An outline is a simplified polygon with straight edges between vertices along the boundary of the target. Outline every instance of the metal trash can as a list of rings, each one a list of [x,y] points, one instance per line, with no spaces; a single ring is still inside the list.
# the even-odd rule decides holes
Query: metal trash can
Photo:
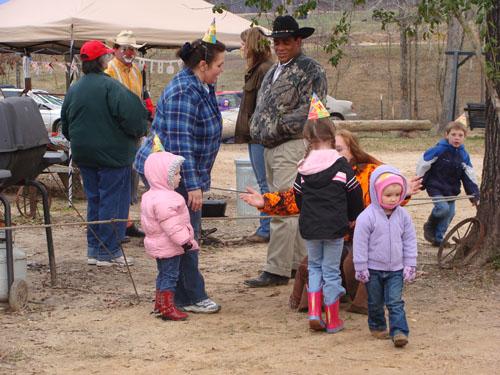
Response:
[[[0,243],[0,302],[9,302],[9,290],[8,286],[7,265],[6,246],[5,242]],[[19,249],[13,246],[14,273],[14,281],[19,279],[27,281],[27,258],[25,253]]]
[[[260,191],[256,179],[255,175],[252,168],[251,163],[249,158],[241,158],[235,159],[236,173],[236,185],[238,191],[246,191],[246,186],[248,186],[256,191]],[[237,196],[237,216],[257,216],[261,214],[256,208],[249,205]],[[259,221],[259,219],[249,219],[247,220],[237,220],[237,224],[242,224],[255,223]]]

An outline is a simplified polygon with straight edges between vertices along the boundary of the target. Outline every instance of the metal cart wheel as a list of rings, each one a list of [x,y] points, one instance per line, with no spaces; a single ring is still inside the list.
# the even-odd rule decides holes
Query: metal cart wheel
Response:
[[[463,220],[454,226],[448,233],[443,240],[438,250],[437,257],[439,266],[442,268],[449,268],[466,266],[477,252],[484,238],[485,231],[484,226],[478,218],[474,217]]]
[[[12,284],[9,291],[9,302],[10,308],[14,311],[18,311],[23,309],[27,306],[28,294],[28,290],[27,285],[25,281],[21,279],[16,279]]]
[[[31,218],[42,217],[43,207],[43,203],[42,196],[40,192],[36,187],[32,186],[20,186],[16,195],[16,205],[20,214],[25,217]],[[44,186],[47,192],[48,196],[48,203],[49,207],[51,206],[52,198],[50,191],[45,184],[39,181],[38,182]]]

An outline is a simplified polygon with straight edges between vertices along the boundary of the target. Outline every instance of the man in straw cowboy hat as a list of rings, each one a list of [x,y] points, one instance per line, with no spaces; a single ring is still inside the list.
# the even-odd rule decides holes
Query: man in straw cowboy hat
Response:
[[[319,63],[301,51],[302,40],[313,34],[315,28],[305,27],[301,28],[293,17],[286,15],[277,17],[274,22],[272,35],[265,35],[273,39],[274,49],[279,61],[268,72],[264,78],[258,95],[256,107],[250,126],[250,136],[265,147],[264,155],[267,181],[270,191],[285,191],[292,187],[297,173],[297,163],[303,158],[305,150],[302,131],[308,116],[311,97],[315,92],[322,102],[326,102],[327,88],[327,79],[325,71]],[[306,249],[298,229],[298,218],[278,218],[271,219],[271,232],[266,264],[263,273],[255,279],[246,280],[245,284],[251,287],[261,287],[286,284],[306,254]]]
[[[107,42],[115,51],[115,56],[109,63],[105,73],[116,79],[137,95],[142,101],[143,95],[143,79],[140,71],[133,63],[137,54],[137,50],[146,44],[138,45],[132,31],[122,30],[115,38]],[[138,203],[138,190],[139,174],[134,170],[132,170],[131,177],[131,205]],[[136,227],[133,223],[128,222],[126,232],[127,236],[136,237],[144,237],[144,232]]]

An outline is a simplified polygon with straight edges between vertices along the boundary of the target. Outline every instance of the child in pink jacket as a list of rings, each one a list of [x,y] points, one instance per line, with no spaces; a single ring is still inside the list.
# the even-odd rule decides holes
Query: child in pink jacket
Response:
[[[150,154],[146,160],[144,170],[150,189],[142,196],[141,207],[141,223],[146,235],[144,243],[147,254],[151,257],[156,259],[158,270],[158,275],[156,281],[156,288],[155,313],[159,314],[165,320],[184,320],[188,315],[181,312],[174,306],[174,294],[179,274],[180,256],[190,249],[198,249],[198,245],[194,238],[194,232],[190,222],[190,216],[184,198],[173,190],[179,186],[180,178],[180,168],[185,158],[166,152],[156,152]]]

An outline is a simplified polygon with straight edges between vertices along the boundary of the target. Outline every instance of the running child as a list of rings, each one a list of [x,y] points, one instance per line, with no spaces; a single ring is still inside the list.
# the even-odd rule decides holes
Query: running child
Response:
[[[434,198],[455,196],[460,193],[460,183],[462,182],[466,193],[479,199],[479,191],[474,170],[469,155],[465,150],[464,144],[467,134],[467,127],[460,122],[456,121],[447,124],[445,131],[445,139],[438,142],[436,146],[426,151],[418,161],[417,170],[417,175],[423,177],[423,189],[426,189],[429,196]],[[427,221],[424,225],[424,238],[434,246],[440,246],[447,230],[455,214],[455,200],[446,200],[434,203],[434,207]],[[474,199],[470,199],[474,206]]]

